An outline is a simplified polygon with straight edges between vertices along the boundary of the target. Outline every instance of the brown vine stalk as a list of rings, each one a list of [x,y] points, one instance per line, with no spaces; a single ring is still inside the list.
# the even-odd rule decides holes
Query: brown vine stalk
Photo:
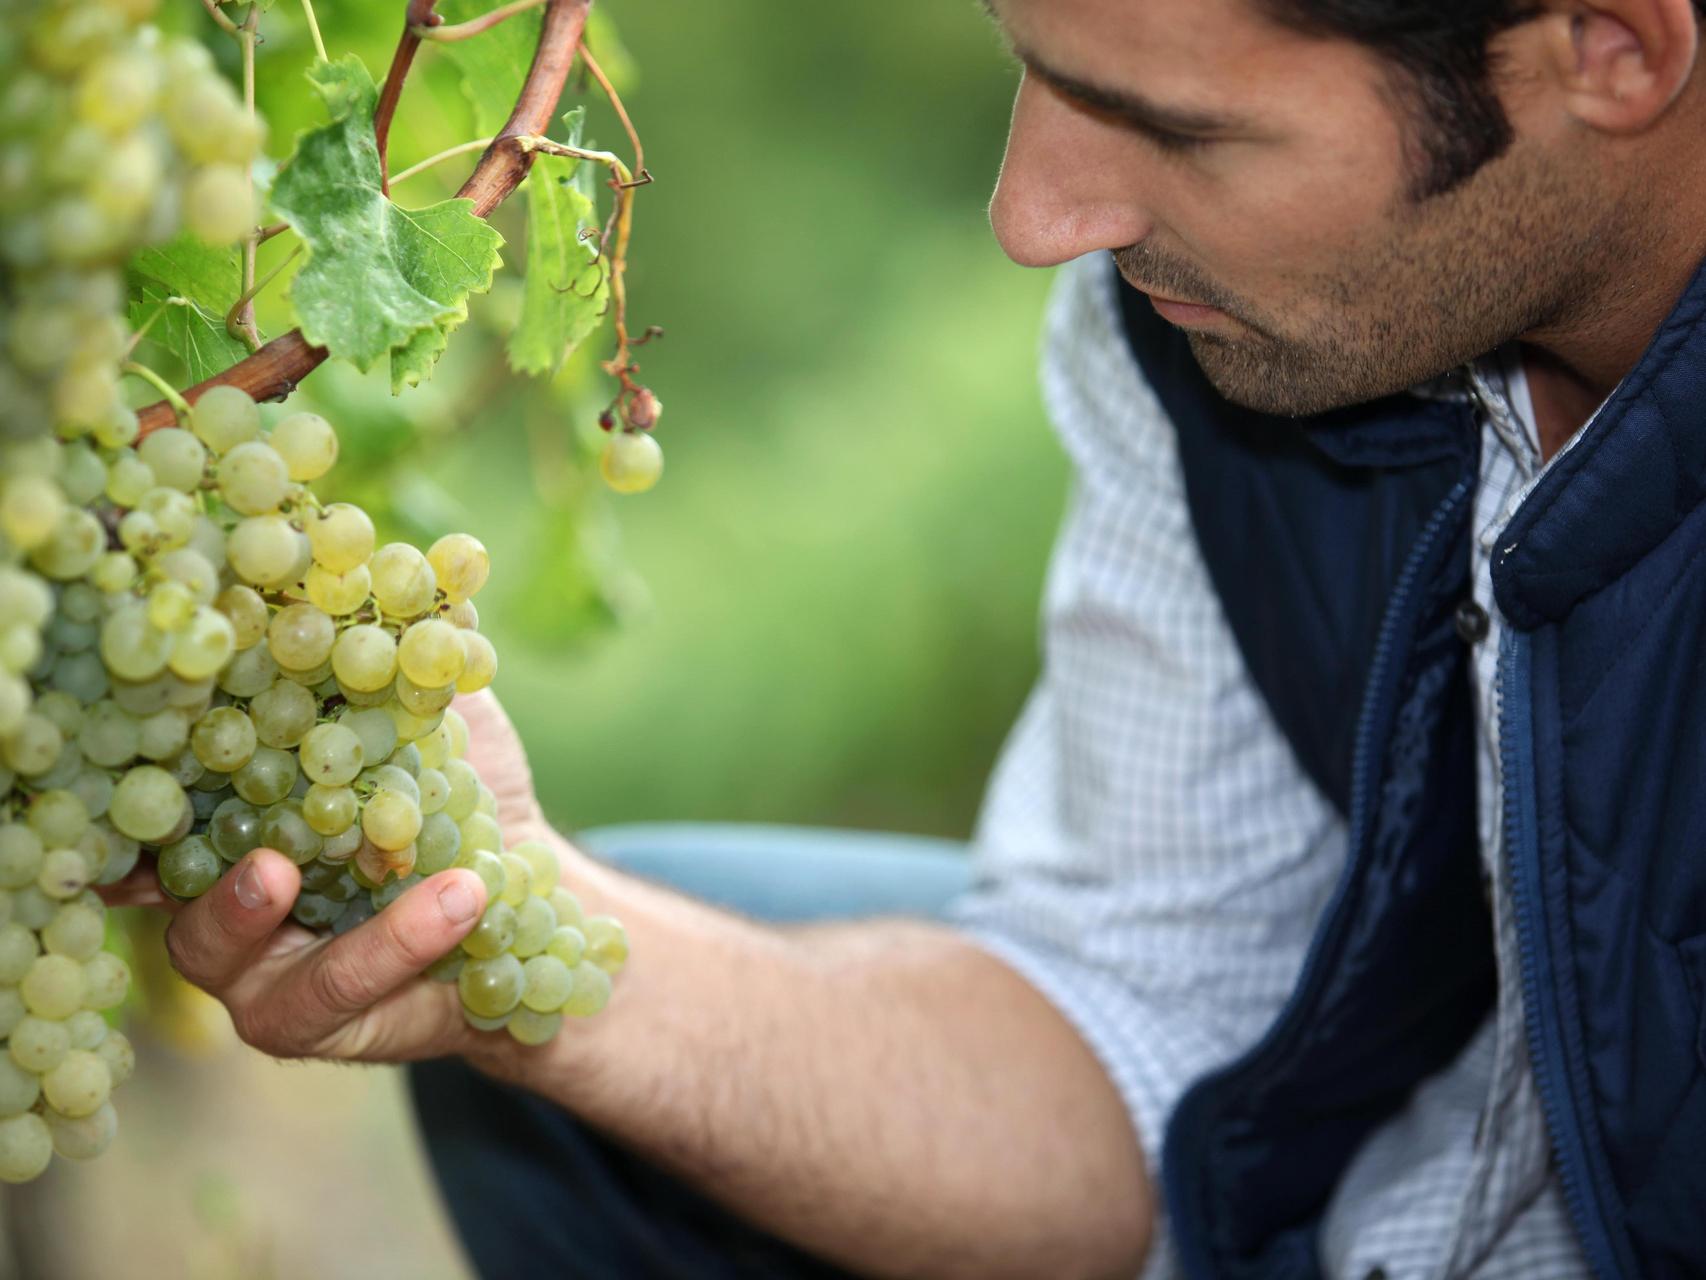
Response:
[[[473,211],[484,219],[517,189],[531,168],[535,153],[520,140],[546,134],[582,37],[592,0],[547,0],[538,47],[512,114],[456,195],[473,201]],[[192,404],[210,388],[220,385],[237,385],[258,401],[282,399],[329,356],[327,350],[309,343],[298,328],[270,342],[229,369],[183,391],[183,399]],[[410,0],[407,23],[387,83],[391,103],[383,118],[387,129],[419,39],[408,28],[432,21],[434,0]],[[164,399],[139,411],[142,434],[176,424],[176,412]],[[376,112],[376,133],[381,117]],[[404,45],[411,46],[405,58]]]

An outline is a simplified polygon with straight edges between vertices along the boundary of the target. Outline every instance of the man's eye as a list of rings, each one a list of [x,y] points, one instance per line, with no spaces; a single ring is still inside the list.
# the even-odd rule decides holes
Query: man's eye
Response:
[[[1210,145],[1211,139],[1166,131],[1149,126],[1135,126],[1136,130],[1163,151],[1175,154],[1188,154],[1203,150]]]

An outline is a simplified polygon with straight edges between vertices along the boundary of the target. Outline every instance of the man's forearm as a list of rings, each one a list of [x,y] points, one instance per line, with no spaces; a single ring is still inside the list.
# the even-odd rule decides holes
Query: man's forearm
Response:
[[[634,951],[608,1015],[567,1028],[553,1047],[507,1061],[500,1070],[682,1177],[751,1222],[859,1272],[903,1276],[1130,1276],[1139,1266],[1148,1235],[1150,1195],[1142,1158],[1118,1095],[1087,1048],[1052,1006],[1007,967],[946,929],[919,922],[888,921],[780,929],[751,923],[609,870],[565,849],[566,880],[592,910],[616,913],[628,928]]]

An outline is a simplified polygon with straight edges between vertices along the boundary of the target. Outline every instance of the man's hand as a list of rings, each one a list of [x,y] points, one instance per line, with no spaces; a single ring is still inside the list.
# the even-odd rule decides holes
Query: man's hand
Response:
[[[466,719],[470,735],[466,758],[498,799],[497,819],[507,847],[525,840],[548,838],[549,827],[535,793],[531,771],[520,736],[498,699],[489,691],[457,698],[452,706]]]
[[[227,1008],[241,1039],[273,1056],[396,1062],[462,1054],[476,1061],[513,1046],[508,1037],[482,1036],[464,1023],[455,987],[421,978],[422,970],[455,947],[477,922],[486,902],[483,883],[469,870],[447,870],[416,885],[380,914],[340,937],[321,938],[288,920],[300,884],[297,868],[278,852],[261,848],[246,856],[200,899],[180,906],[161,895],[150,864],[102,893],[111,905],[157,905],[175,913],[166,937],[172,963],[187,980],[217,997]]]

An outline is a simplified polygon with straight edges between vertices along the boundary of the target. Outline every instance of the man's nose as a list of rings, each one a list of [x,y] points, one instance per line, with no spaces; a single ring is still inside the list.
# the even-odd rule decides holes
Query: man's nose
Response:
[[[1021,83],[1014,110],[1005,160],[990,210],[991,224],[1003,251],[1018,264],[1037,268],[1056,265],[1095,251],[1124,248],[1142,241],[1153,228],[1140,196],[1141,176],[1135,169],[1130,140],[1116,126],[1088,115],[1028,76]]]

